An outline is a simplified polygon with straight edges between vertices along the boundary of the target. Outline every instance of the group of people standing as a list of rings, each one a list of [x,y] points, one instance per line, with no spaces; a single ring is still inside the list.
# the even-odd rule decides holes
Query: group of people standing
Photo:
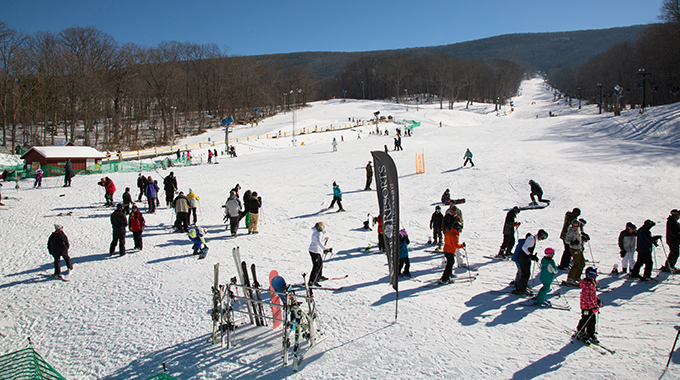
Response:
[[[244,218],[248,230],[248,234],[258,234],[258,225],[260,214],[260,209],[262,206],[262,198],[255,192],[248,190],[243,194],[243,203],[240,199],[239,194],[241,187],[238,183],[230,192],[229,197],[224,205],[225,209],[225,213],[224,220],[229,222],[229,226],[227,227],[230,231],[232,237],[236,237],[239,226],[240,220]]]

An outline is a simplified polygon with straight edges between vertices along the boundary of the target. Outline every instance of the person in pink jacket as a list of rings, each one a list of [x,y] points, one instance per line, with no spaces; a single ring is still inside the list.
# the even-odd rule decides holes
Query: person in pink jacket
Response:
[[[578,283],[581,288],[580,300],[581,316],[577,329],[576,338],[587,343],[591,342],[595,343],[599,343],[596,334],[597,314],[603,303],[596,294],[596,285],[597,269],[593,267],[588,267],[585,272],[586,276]]]

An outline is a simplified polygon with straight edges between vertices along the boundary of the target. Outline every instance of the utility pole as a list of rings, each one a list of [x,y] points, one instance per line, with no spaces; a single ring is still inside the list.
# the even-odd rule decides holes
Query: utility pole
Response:
[[[598,103],[599,109],[599,114],[603,113],[602,112],[602,85],[601,83],[597,83],[597,85],[599,88],[599,105]]]
[[[645,111],[644,110],[646,106],[646,76],[650,75],[652,74],[647,73],[645,69],[643,68],[642,68],[638,70],[638,76],[642,76],[642,98],[641,109],[641,113]]]

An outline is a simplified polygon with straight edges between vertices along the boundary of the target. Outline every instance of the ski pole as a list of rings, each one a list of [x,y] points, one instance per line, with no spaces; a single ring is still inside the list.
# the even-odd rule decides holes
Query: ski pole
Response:
[[[665,257],[667,262],[668,262],[668,256],[666,252],[665,247],[663,244],[663,241],[661,243],[664,254]],[[664,240],[662,239],[664,238],[660,238],[659,240]]]
[[[664,370],[665,371],[667,370],[671,360],[674,349],[675,351],[676,344],[680,335],[680,328],[675,327],[678,329],[678,334],[677,332],[676,337],[670,353],[669,356],[666,366]]]
[[[587,326],[594,313],[593,314],[591,310],[591,314],[586,321],[582,327],[576,333],[576,334],[571,337],[571,341],[573,342],[573,339],[581,334],[582,332]]]
[[[595,263],[594,257],[593,255],[592,250],[589,239],[587,243],[588,243],[589,250],[591,257],[591,259],[594,266]]]
[[[465,246],[464,245],[463,249],[465,253],[467,266],[468,271],[468,275],[470,280],[469,282],[471,287],[472,281],[470,266],[468,256],[468,254]]]

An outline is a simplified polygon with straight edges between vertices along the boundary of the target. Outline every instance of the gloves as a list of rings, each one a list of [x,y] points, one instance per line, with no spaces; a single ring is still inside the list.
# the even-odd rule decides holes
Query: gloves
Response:
[[[532,261],[538,262],[539,260],[537,256],[538,255],[532,255],[530,256],[529,256]]]
[[[519,222],[515,222],[513,225],[513,227],[517,228],[518,227],[519,227],[521,223]]]
[[[465,242],[462,243],[463,248],[467,247],[466,246]]]
[[[590,236],[588,234],[584,233],[582,235],[582,239],[584,242],[588,242],[590,240]]]
[[[621,250],[620,252],[620,256],[621,258],[625,257],[626,253],[624,250]]]
[[[598,307],[602,307],[603,303],[601,299],[598,296],[597,299],[597,303]]]

